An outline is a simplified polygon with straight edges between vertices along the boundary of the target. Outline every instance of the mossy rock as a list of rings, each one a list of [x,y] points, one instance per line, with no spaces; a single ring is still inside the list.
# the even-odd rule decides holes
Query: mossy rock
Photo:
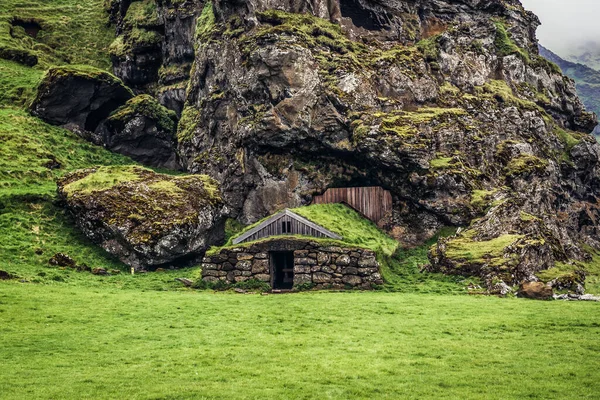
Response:
[[[103,70],[87,66],[62,66],[52,68],[45,74],[37,89],[37,95],[31,105],[31,109],[33,114],[52,124],[69,126],[81,131],[94,132],[100,123],[104,120],[115,110],[124,104],[134,96],[133,92],[123,84],[123,82],[113,75]]]
[[[216,182],[207,176],[199,175],[165,175],[137,166],[122,166],[118,167],[102,167],[77,171],[66,176],[58,182],[58,193],[84,234],[125,263],[138,269],[171,263],[201,255],[210,245],[218,244],[223,240],[225,219],[222,213],[223,202]]]
[[[107,119],[113,123],[119,123],[124,124],[136,116],[142,116],[150,119],[156,122],[159,129],[170,133],[174,133],[177,117],[175,112],[166,108],[158,103],[152,96],[144,94],[128,100],[126,104],[116,110]]]

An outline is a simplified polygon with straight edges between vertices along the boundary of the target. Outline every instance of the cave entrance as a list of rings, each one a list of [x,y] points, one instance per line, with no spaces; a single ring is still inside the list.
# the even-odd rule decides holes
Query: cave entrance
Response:
[[[42,29],[40,25],[37,22],[33,21],[27,21],[16,18],[12,20],[11,25],[14,27],[21,27],[24,29],[26,34],[34,38],[37,38],[38,34]]]
[[[363,8],[358,0],[340,0],[340,9],[342,17],[351,19],[353,24],[357,27],[373,31],[378,31],[386,29],[385,21],[382,21],[378,15],[371,10]]]
[[[294,281],[294,254],[291,250],[286,252],[271,252],[270,256],[271,266],[272,288],[275,289],[282,289],[286,290],[292,289]]]
[[[101,122],[110,116],[111,113],[121,105],[117,102],[109,100],[103,104],[98,108],[90,112],[87,117],[85,122],[84,129],[90,132],[95,132],[96,129]]]

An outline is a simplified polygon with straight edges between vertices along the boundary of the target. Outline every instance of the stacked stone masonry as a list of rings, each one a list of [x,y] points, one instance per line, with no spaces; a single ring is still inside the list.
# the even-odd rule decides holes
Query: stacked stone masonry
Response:
[[[232,284],[249,280],[257,280],[273,284],[273,267],[271,263],[270,253],[286,251],[293,252],[294,262],[293,269],[294,275],[293,288],[312,283],[316,289],[342,289],[347,288],[370,289],[383,283],[375,253],[369,250],[325,245],[319,242],[284,239],[256,243],[246,247],[223,249],[218,254],[205,257],[202,266],[202,276],[204,281],[211,282],[223,281],[228,284]]]

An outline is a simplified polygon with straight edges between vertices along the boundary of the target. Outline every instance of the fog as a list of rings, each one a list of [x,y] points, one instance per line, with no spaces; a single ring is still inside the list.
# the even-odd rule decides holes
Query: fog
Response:
[[[541,44],[560,55],[565,55],[574,44],[589,41],[595,41],[600,42],[600,0],[520,0],[526,9],[532,11],[540,18],[542,25],[538,28],[537,35]]]

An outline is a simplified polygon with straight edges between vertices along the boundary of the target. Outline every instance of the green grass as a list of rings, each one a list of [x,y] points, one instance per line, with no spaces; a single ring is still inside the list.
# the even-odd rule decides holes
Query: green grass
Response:
[[[129,158],[109,152],[101,147],[92,144],[78,137],[70,131],[50,125],[20,110],[6,108],[0,109],[0,137],[2,152],[0,159],[0,196],[30,194],[53,194],[56,189],[55,180],[69,171],[97,165],[124,165],[133,163]],[[50,169],[47,165],[54,160],[58,161],[62,166],[57,169]]]
[[[205,292],[145,292],[129,290],[92,290],[79,287],[0,283],[0,335],[2,339],[0,390],[4,399],[70,398],[187,399],[210,398],[236,399],[275,398],[320,399],[324,398],[485,399],[595,399],[600,389],[600,373],[596,365],[600,351],[600,307],[590,303],[541,302],[487,297],[408,295],[384,293],[313,293],[269,296],[224,294]]]
[[[0,59],[0,88],[3,88],[0,92],[0,107],[9,106],[23,107],[28,105],[35,97],[37,86],[41,80],[43,75],[43,71],[27,67],[12,61]]]
[[[44,69],[51,65],[70,64],[86,64],[106,69],[111,66],[108,54],[108,47],[115,37],[115,29],[108,24],[108,16],[103,8],[104,0],[81,0],[76,2],[72,0],[33,0],[25,2],[18,0],[3,0],[0,9],[0,49],[15,50],[38,56],[40,68]],[[21,32],[14,38],[15,31],[11,26],[11,22],[14,17],[22,20],[38,22],[42,29],[35,39]]]
[[[291,209],[292,211],[305,218],[324,227],[329,230],[342,236],[342,241],[335,244],[343,244],[360,247],[373,250],[387,256],[391,256],[398,246],[398,242],[386,234],[370,221],[352,209],[342,204],[321,204]],[[239,232],[232,236],[225,246],[232,246],[233,239],[263,222],[264,219],[241,230],[237,229]]]

